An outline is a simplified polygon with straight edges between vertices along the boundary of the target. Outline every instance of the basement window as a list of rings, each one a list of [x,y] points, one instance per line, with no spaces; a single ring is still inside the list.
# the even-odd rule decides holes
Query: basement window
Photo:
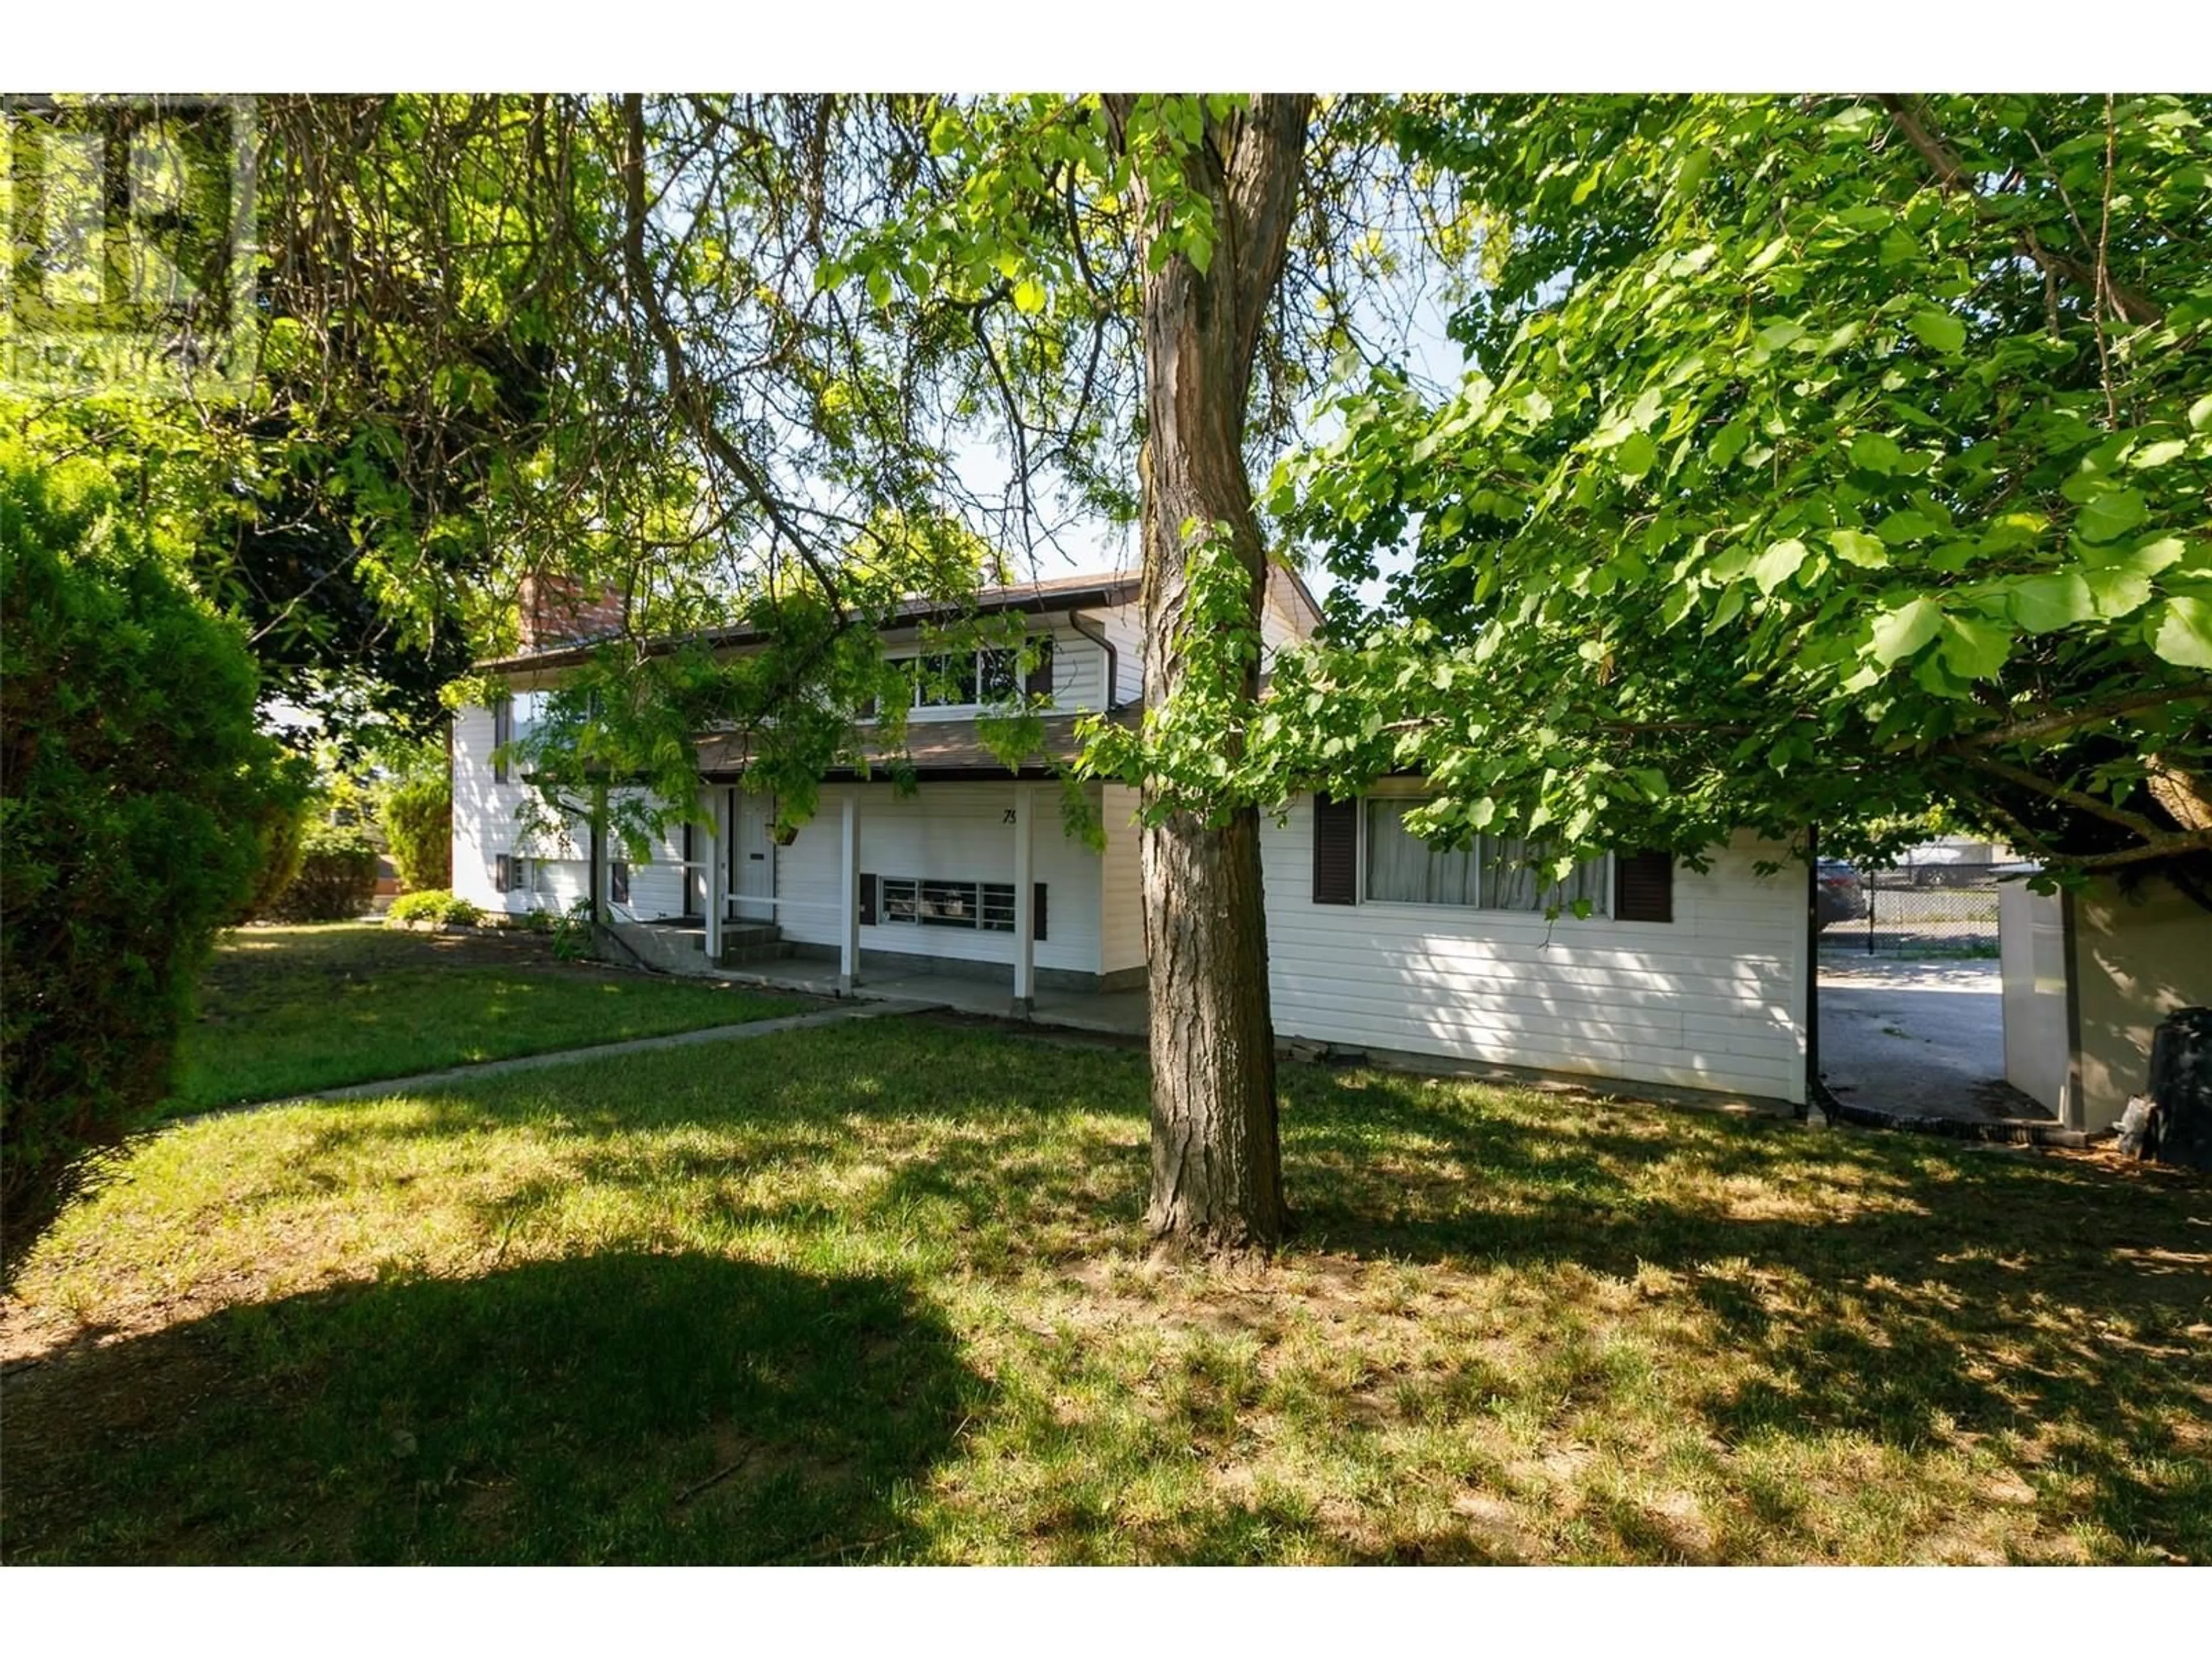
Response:
[[[885,877],[881,883],[881,924],[931,926],[1005,933],[1015,932],[1014,890],[1012,884],[912,878]]]

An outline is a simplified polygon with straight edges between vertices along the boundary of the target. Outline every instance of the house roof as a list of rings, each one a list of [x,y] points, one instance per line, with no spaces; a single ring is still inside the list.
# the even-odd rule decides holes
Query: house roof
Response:
[[[1139,592],[1139,572],[1127,569],[1066,576],[982,590],[970,600],[910,599],[894,609],[880,624],[887,629],[972,616],[1060,612],[1094,606],[1109,608],[1134,602]],[[598,636],[481,663],[478,667],[486,672],[520,672],[573,666],[584,661],[605,636]],[[646,643],[646,651],[662,654],[694,643],[720,649],[759,643],[770,637],[769,630],[746,624],[737,624],[659,637]]]
[[[913,776],[922,781],[986,777],[1036,779],[1053,775],[1053,763],[1071,761],[1082,747],[1074,732],[1079,714],[1044,716],[1040,748],[1012,769],[983,740],[976,719],[908,721],[902,744],[869,741],[861,752],[868,773],[876,775],[910,766]],[[746,761],[741,739],[711,735],[699,740],[698,756],[702,776],[711,784],[740,781]],[[851,781],[864,775],[859,762],[830,769],[823,774],[825,781]],[[1136,710],[1124,710],[1108,717],[1126,724],[1139,718]]]

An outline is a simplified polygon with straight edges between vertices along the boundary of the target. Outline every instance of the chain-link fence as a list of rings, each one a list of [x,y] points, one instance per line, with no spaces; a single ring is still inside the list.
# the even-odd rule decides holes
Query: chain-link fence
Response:
[[[1832,920],[1822,931],[1820,943],[1824,950],[1852,950],[1896,955],[1995,955],[1998,944],[1998,866],[1988,863],[1929,863],[1859,872],[1859,915]]]

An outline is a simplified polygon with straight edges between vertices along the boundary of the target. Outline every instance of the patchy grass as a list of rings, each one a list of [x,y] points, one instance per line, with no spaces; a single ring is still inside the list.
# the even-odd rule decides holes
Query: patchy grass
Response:
[[[185,1033],[174,1111],[185,1112],[428,1072],[452,1066],[744,1022],[805,1011],[806,1000],[765,996],[726,985],[678,982],[556,962],[542,939],[416,933],[371,923],[244,928],[226,937],[201,985],[198,1019]]]
[[[887,1019],[495,1079],[417,1098],[287,1107],[175,1127],[145,1143],[39,1249],[4,1314],[5,1555],[13,1561],[2145,1561],[2212,1559],[2212,1194],[2201,1182],[2077,1156],[2002,1151],[1382,1073],[1285,1071],[1287,1176],[1304,1231],[1269,1268],[1153,1261],[1138,1219],[1147,1166],[1142,1056]]]

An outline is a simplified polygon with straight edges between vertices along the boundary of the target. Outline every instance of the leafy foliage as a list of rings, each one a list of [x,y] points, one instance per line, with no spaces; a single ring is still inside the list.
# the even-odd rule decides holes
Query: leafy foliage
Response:
[[[286,787],[265,796],[252,822],[259,852],[258,872],[252,890],[234,920],[243,921],[268,914],[277,898],[298,876],[306,854],[305,839],[320,805],[313,788],[313,768],[302,756],[287,756],[280,764]]]
[[[377,815],[393,863],[404,886],[411,890],[443,890],[451,881],[452,807],[451,778],[440,747],[432,763],[420,764],[382,786],[377,795]]]
[[[355,826],[323,822],[310,828],[303,838],[303,854],[298,876],[276,897],[270,914],[277,920],[297,922],[344,921],[359,917],[368,908],[374,894],[379,854],[363,830]]]
[[[1424,769],[1441,793],[1422,817],[1441,836],[1506,823],[1554,837],[1560,862],[1611,843],[1700,848],[1741,824],[1787,837],[1815,822],[1835,850],[1876,854],[1931,804],[2066,869],[2118,868],[2212,848],[2212,294],[2199,237],[2212,161],[2204,100],[2004,97],[1951,99],[1578,98],[1416,101],[1401,123],[1408,157],[1449,171],[1503,233],[1486,257],[1492,280],[1452,320],[1474,367],[1458,389],[1434,396],[1380,368],[1334,404],[1340,434],[1280,472],[1273,502],[1345,579],[1372,579],[1380,553],[1410,542],[1413,558],[1375,614],[1339,599],[1333,648],[1283,665],[1262,734],[1284,775],[1347,783],[1398,766]]]
[[[479,906],[444,889],[422,889],[404,893],[394,899],[386,915],[390,922],[426,921],[447,925],[473,926],[481,921],[483,914]]]
[[[167,1091],[174,1044],[216,929],[240,914],[298,797],[298,783],[255,726],[255,668],[240,635],[180,584],[122,504],[115,479],[93,458],[44,466],[18,443],[0,438],[0,679],[5,699],[0,870],[0,1138],[7,1151],[0,1182],[0,1274],[5,1274],[85,1179],[94,1158],[145,1120]]]

